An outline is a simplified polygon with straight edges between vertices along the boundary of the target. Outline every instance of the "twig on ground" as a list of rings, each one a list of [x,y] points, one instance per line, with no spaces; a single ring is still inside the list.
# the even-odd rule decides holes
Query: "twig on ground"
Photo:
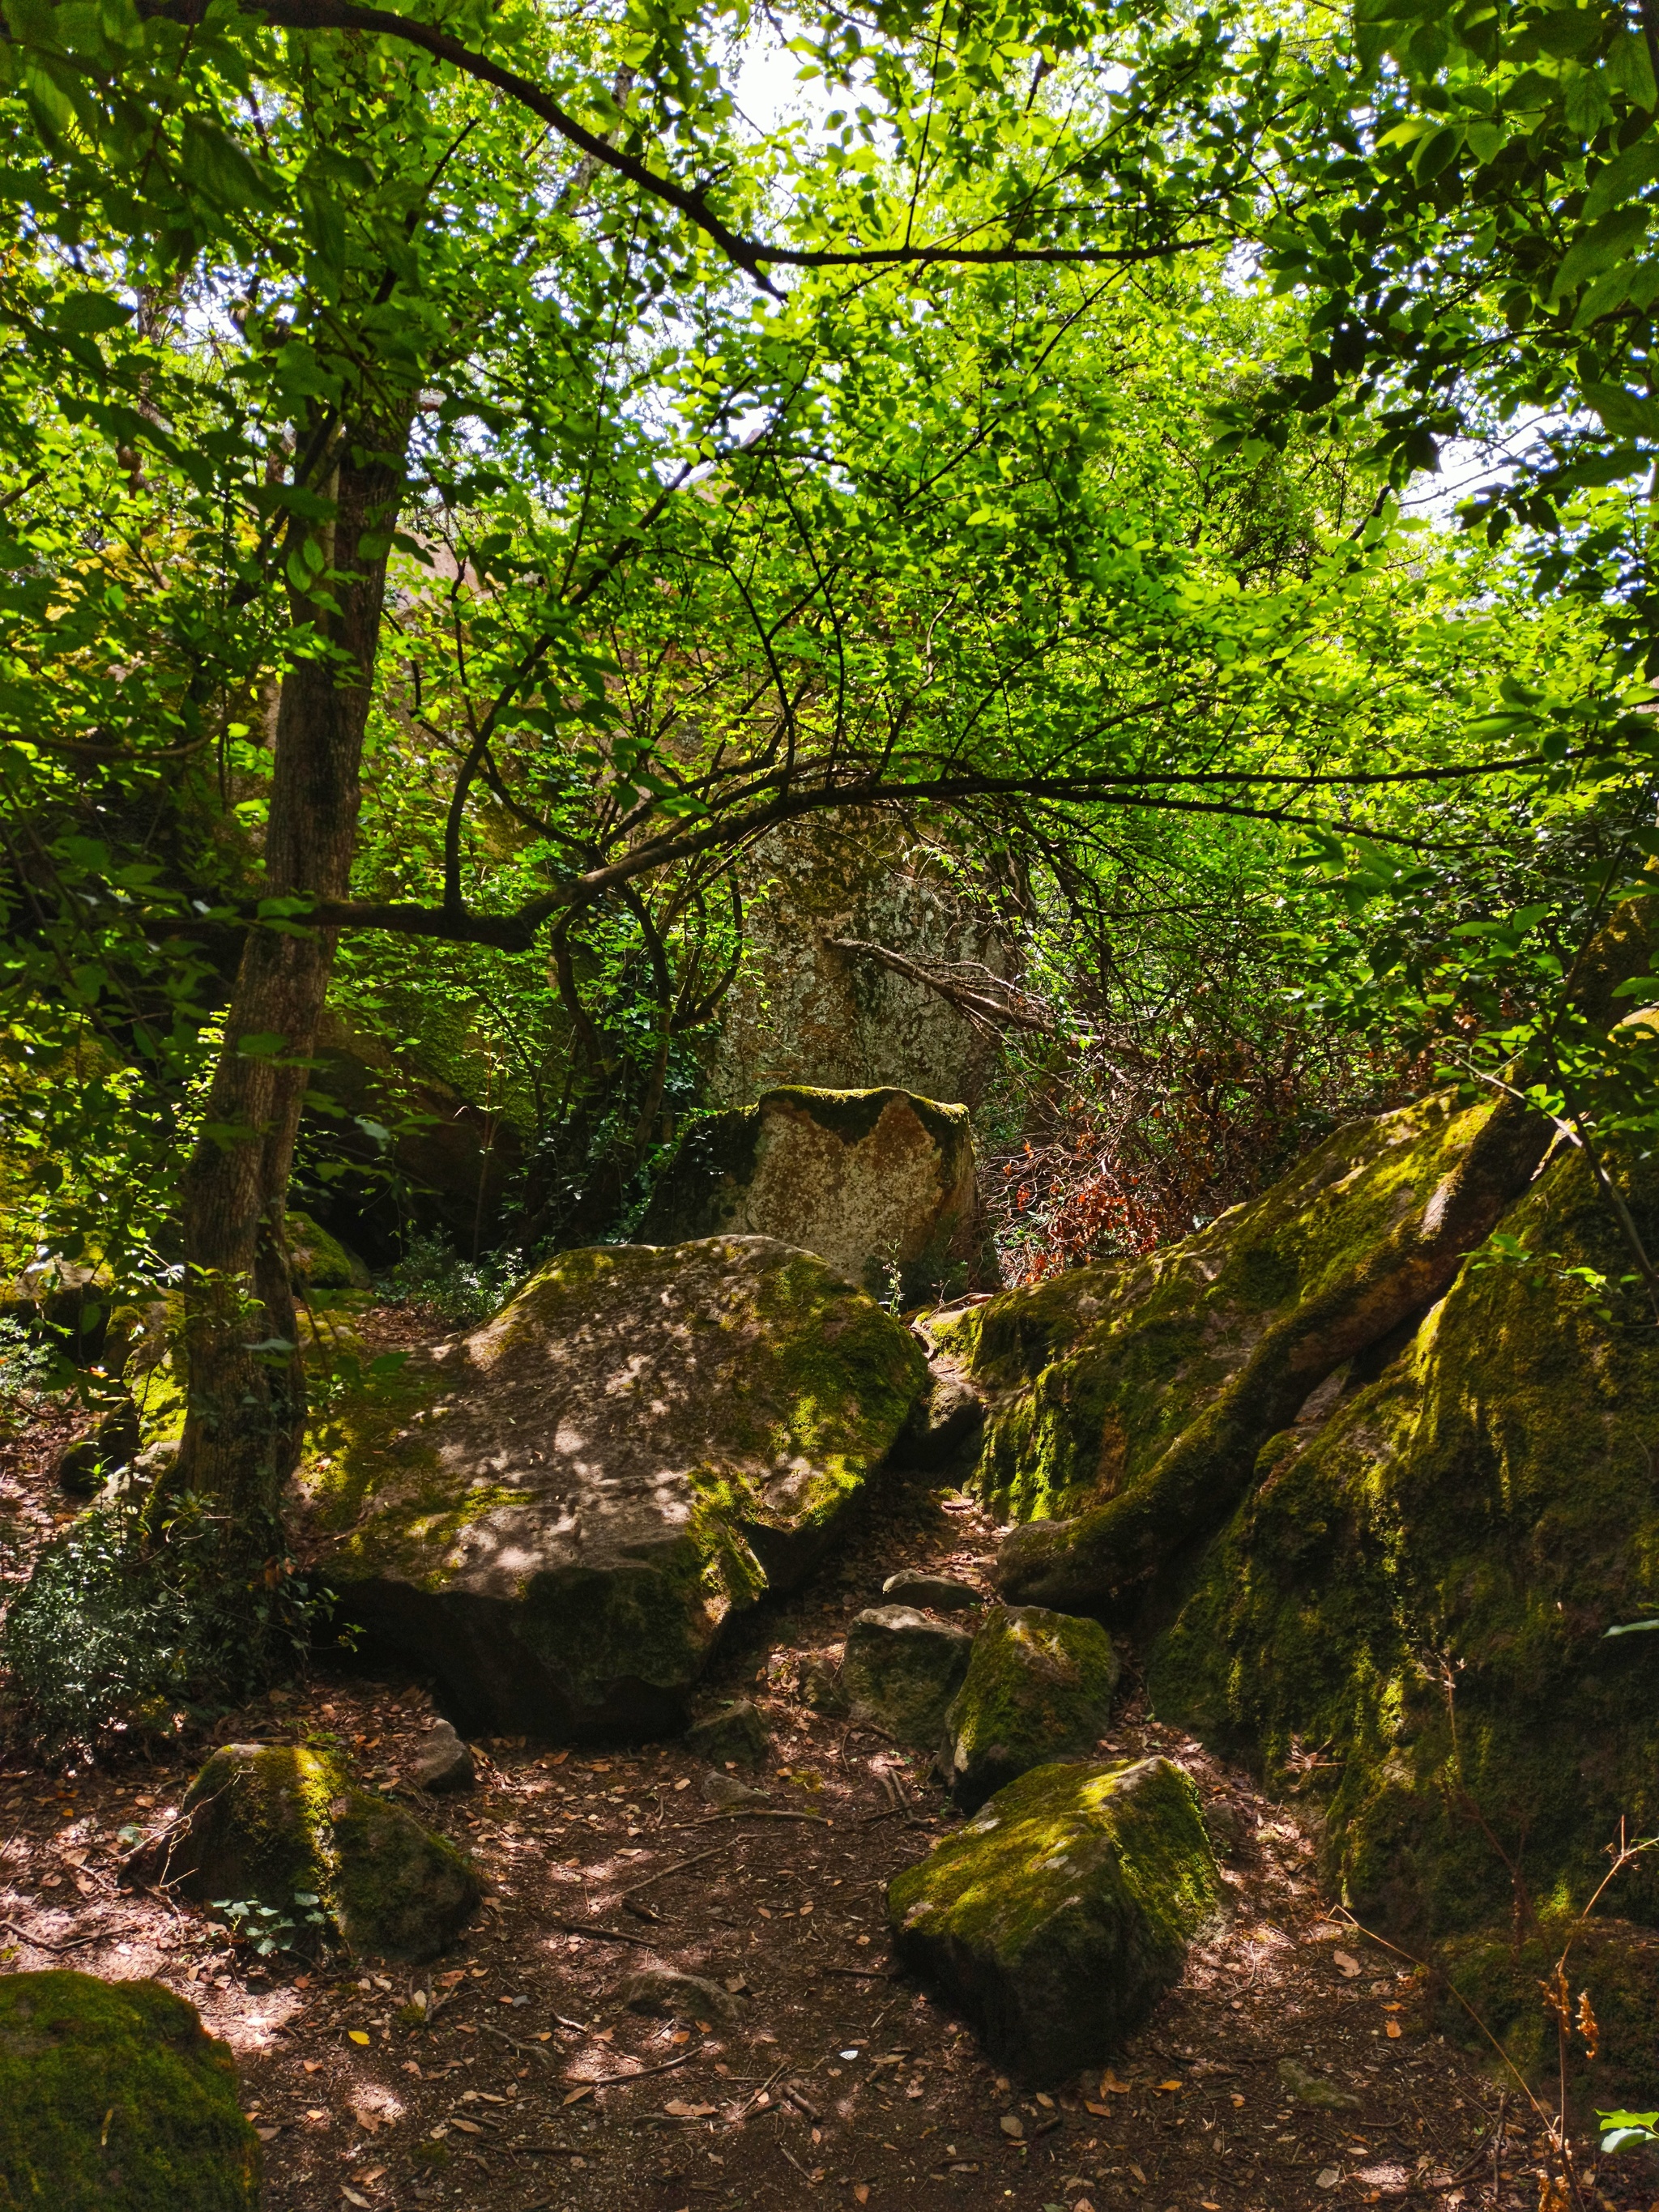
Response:
[[[594,2078],[578,2086],[583,2087],[620,2086],[672,2070],[684,2064],[696,2054],[687,2051],[655,2066],[641,2069],[635,2073]]]
[[[598,1926],[586,1926],[556,1917],[550,1923],[563,1932],[582,1938],[604,1941],[648,1951],[657,1948],[650,1941],[633,1936],[622,1932]]]
[[[621,1899],[624,1899],[635,1896],[646,1888],[672,1875],[686,1870],[718,1854],[722,1846],[712,1846],[686,1859],[659,1870],[620,1893]]]

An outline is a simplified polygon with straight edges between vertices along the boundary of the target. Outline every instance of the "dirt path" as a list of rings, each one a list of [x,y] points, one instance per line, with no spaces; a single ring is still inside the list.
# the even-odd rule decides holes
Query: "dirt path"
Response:
[[[1536,2148],[1492,2082],[1437,2033],[1418,1978],[1329,1914],[1298,1819],[1127,1700],[1103,1750],[1123,1756],[1164,1749],[1189,1765],[1206,1800],[1231,1807],[1240,1840],[1227,1865],[1230,1923],[1111,2067],[1040,2097],[998,2075],[963,2026],[887,1960],[884,1887],[955,1820],[926,1765],[866,1729],[817,1717],[793,1695],[802,1659],[829,1653],[893,1569],[920,1565],[981,1581],[997,1533],[964,1498],[921,1486],[885,1498],[850,1550],[799,1597],[748,1625],[709,1691],[755,1697],[774,1730],[763,1814],[713,1814],[700,1794],[706,1771],[672,1744],[599,1755],[492,1742],[475,1790],[432,1801],[401,1787],[433,1706],[422,1685],[324,1673],[235,1717],[217,1738],[332,1741],[365,1781],[397,1792],[480,1856],[492,1894],[465,1943],[431,1969],[368,1973],[246,1962],[200,1914],[115,1887],[122,1831],[164,1822],[203,1750],[168,1765],[48,1774],[11,1763],[0,1781],[0,1954],[8,1970],[71,1965],[116,1978],[151,1975],[191,1999],[240,2060],[246,2105],[266,2142],[269,2212],[430,2205],[457,2212],[668,2212],[821,2203],[1078,2212],[1277,2212],[1402,2199],[1455,2208],[1537,2206]],[[702,1975],[727,1990],[731,2019],[654,2020],[617,2008],[618,1984],[653,1963]],[[1609,2165],[1599,2181],[1602,2207],[1646,2204],[1636,2176]],[[1302,2100],[1284,2078],[1296,2068],[1352,2101],[1334,2109]]]

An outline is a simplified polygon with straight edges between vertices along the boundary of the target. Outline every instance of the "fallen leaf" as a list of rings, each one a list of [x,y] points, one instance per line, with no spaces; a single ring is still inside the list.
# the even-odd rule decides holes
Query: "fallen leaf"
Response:
[[[1013,2114],[1004,2114],[1000,2120],[1000,2130],[1012,2140],[1023,2140],[1024,2134],[1023,2123],[1018,2116]]]
[[[1391,2018],[1385,2022],[1385,2030],[1387,2037],[1390,2039],[1400,2039],[1403,2032],[1398,2021]]]
[[[1103,2095],[1131,2094],[1131,2085],[1117,2079],[1112,2069],[1109,2068],[1103,2072],[1100,2084],[1100,2094]]]
[[[1112,2115],[1109,2106],[1102,2104],[1085,2100],[1085,2110],[1095,2117],[1109,2118]]]
[[[1179,2079],[1170,2079],[1155,2085],[1158,2094],[1178,2093],[1183,2087],[1183,2084]]]
[[[1235,2093],[1231,2096],[1231,2101],[1233,2106],[1237,2109],[1243,2107],[1247,2100],[1241,2094]]]
[[[348,2203],[356,2207],[368,2208],[369,2199],[346,2185],[342,2185],[342,2194]]]
[[[374,2168],[364,2173],[361,2178],[365,2185],[372,2185],[383,2179],[388,2169],[383,2166]]]
[[[279,2133],[279,2129],[274,2126],[263,2125],[256,2127],[255,2132],[261,2142],[267,2142],[274,2141]]]
[[[1341,2175],[1338,2167],[1328,2166],[1322,2169],[1316,2177],[1316,2185],[1322,2189],[1331,2189],[1336,2187],[1341,2180]]]
[[[371,2039],[368,2032],[362,2030],[349,2031],[349,2039],[355,2044],[363,2046],[368,2045]]]
[[[483,2131],[479,2124],[457,2116],[453,2118],[450,2124],[469,2135],[477,2135]]]
[[[1359,1962],[1346,1952],[1339,1950],[1333,1953],[1333,1961],[1344,1978],[1352,1978],[1358,1977],[1362,1971]]]
[[[568,2107],[592,2094],[592,2084],[583,2084],[570,2092],[562,2100],[562,2106]]]
[[[859,2184],[855,2187],[854,2192],[855,2200],[860,2206],[868,2203],[871,2192],[867,2185]]]
[[[1146,2177],[1138,2165],[1131,2162],[1127,2169],[1133,2179],[1142,2185],[1146,2185]]]
[[[306,2060],[302,2062],[304,2069],[308,2074],[313,2074],[321,2069],[323,2062],[317,2060]]]

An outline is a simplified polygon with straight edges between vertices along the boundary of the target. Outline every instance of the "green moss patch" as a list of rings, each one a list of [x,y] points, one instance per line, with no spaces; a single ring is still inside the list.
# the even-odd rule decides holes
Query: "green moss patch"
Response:
[[[1622,1817],[1633,1835],[1659,1827],[1659,1637],[1604,1638],[1607,1627],[1659,1608],[1659,1497],[1650,1441],[1659,1431],[1659,1331],[1635,1308],[1605,1319],[1564,1267],[1626,1272],[1615,1228],[1578,1153],[1561,1155],[1504,1218],[1504,1229],[1536,1262],[1469,1264],[1407,1348],[1380,1377],[1340,1401],[1319,1428],[1270,1441],[1255,1490],[1202,1560],[1178,1615],[1149,1654],[1149,1686],[1157,1712],[1323,1799],[1328,1872],[1355,1905],[1430,1936],[1480,1928],[1507,1911],[1510,1880],[1486,1828],[1521,1866],[1540,1912],[1577,1905],[1601,1879]],[[1611,1905],[1640,1920],[1659,1917],[1659,1867],[1645,1856],[1626,1873]],[[1626,1193],[1650,1237],[1659,1208],[1634,1185]]]
[[[173,1889],[211,1906],[262,1906],[287,1942],[298,1948],[313,1910],[325,1914],[349,1949],[357,1954],[414,1960],[433,1958],[450,1942],[482,1898],[482,1885],[470,1860],[400,1808],[354,1785],[335,1759],[304,1746],[228,1746],[213,1754],[191,1784],[165,1850],[161,1873]]]
[[[993,2054],[1034,2079],[1054,2079],[1107,2057],[1142,2021],[1159,1995],[1180,1976],[1186,1946],[1218,1910],[1219,1878],[1190,1778],[1173,1761],[1152,1759],[1091,1765],[1054,1765],[1033,1769],[993,1797],[973,1820],[889,1887],[889,1917],[900,1957],[943,1990],[973,2021]]]
[[[978,1481],[1000,1513],[1018,1519],[1066,1516],[1117,1495],[1149,1468],[1242,1364],[1272,1320],[1294,1301],[1315,1297],[1434,1188],[1488,1109],[1458,1110],[1442,1097],[1337,1132],[1264,1196],[1139,1262],[1081,1269],[1030,1291],[1012,1291],[945,1325],[939,1340],[992,1400]]]
[[[235,2068],[228,2047],[207,2036],[193,2008],[152,1981],[107,1983],[81,1973],[58,1971],[0,1977],[0,2209],[51,2207],[58,2212],[256,2212],[261,2185],[261,2146],[239,2107]]]
[[[1059,1759],[1092,1753],[1109,1724],[1121,1666],[1110,1638],[1097,1622],[1033,1607],[996,1607],[988,1613],[974,1644],[966,1677],[945,1717],[943,1765],[957,1802],[970,1811],[1029,1769]]]

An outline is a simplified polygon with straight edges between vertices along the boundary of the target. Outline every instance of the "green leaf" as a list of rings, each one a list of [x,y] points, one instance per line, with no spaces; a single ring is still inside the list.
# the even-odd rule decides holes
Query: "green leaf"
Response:
[[[1583,211],[1583,220],[1592,222],[1622,207],[1626,201],[1659,175],[1659,131],[1650,126],[1647,133],[1603,167],[1595,177],[1587,194]]]
[[[184,179],[219,210],[234,213],[253,208],[273,208],[280,204],[282,195],[276,180],[263,165],[253,161],[226,135],[195,115],[185,120],[181,149],[181,167]]]
[[[1624,208],[1580,233],[1562,261],[1555,280],[1554,296],[1559,300],[1592,277],[1632,257],[1646,235],[1650,211],[1643,206]]]

